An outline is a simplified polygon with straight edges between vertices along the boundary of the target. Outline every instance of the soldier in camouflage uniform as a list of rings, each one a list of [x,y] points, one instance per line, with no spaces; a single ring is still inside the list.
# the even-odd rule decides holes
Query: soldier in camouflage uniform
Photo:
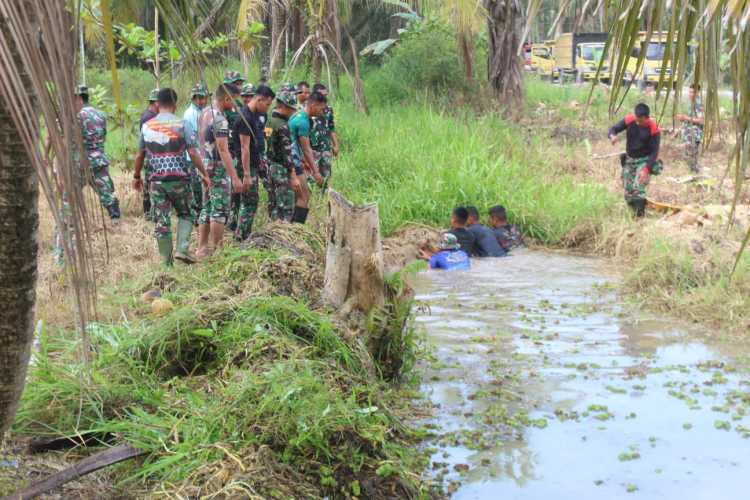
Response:
[[[230,87],[238,92],[232,95],[234,107],[224,112],[228,122],[230,131],[229,142],[229,148],[238,177],[242,182],[243,178],[243,172],[239,165],[241,153],[239,137],[232,132],[236,122],[240,115],[240,111],[244,105],[241,96],[241,89],[244,84],[245,80],[238,71],[230,71],[225,72],[222,84],[232,86]],[[232,195],[230,202],[230,209],[228,226],[231,231],[235,231],[237,224],[237,218],[240,202],[239,192]]]
[[[237,209],[237,226],[235,232],[235,239],[242,242],[250,236],[259,201],[259,175],[265,176],[267,171],[266,162],[266,150],[265,131],[267,119],[267,113],[273,101],[275,95],[272,89],[264,84],[256,88],[254,94],[246,106],[241,109],[240,116],[235,123],[232,133],[240,138],[241,154],[241,163],[243,174],[243,187],[240,197],[239,207],[232,207]]]
[[[310,140],[316,162],[317,162],[320,173],[324,180],[323,189],[325,191],[331,175],[332,163],[334,157],[338,157],[339,147],[337,135],[335,129],[334,115],[333,110],[330,106],[326,106],[321,116],[312,118],[312,127]],[[318,92],[327,97],[328,95],[328,89],[322,83],[316,83],[313,87],[312,92]],[[312,183],[312,178],[307,180]]]
[[[189,264],[197,261],[189,251],[190,237],[194,223],[195,215],[192,206],[191,169],[196,168],[206,187],[211,188],[208,176],[191,135],[186,130],[185,121],[174,114],[177,103],[177,96],[175,91],[169,88],[163,88],[158,92],[159,114],[143,125],[139,143],[139,151],[135,159],[134,189],[142,190],[144,186],[141,177],[141,172],[144,161],[148,156],[151,172],[148,185],[153,205],[152,216],[155,223],[155,235],[162,261],[166,266],[171,266],[174,258]],[[178,215],[177,236],[177,248],[174,252],[171,225],[171,214],[173,208]],[[186,159],[186,153],[191,158],[193,167],[189,166]]]
[[[108,170],[109,162],[105,152],[106,128],[106,116],[101,112],[88,104],[89,95],[88,88],[84,86],[79,86],[77,94],[79,107],[78,118],[81,126],[82,140],[83,145],[90,170],[90,176],[86,176],[97,193],[102,205],[107,211],[114,225],[119,223],[120,215],[119,202],[115,194],[115,187]]]
[[[250,101],[255,94],[255,86],[251,83],[247,83],[242,85],[240,95],[244,104],[245,105],[249,104]]]
[[[683,123],[682,136],[684,143],[684,156],[690,171],[694,173],[699,173],[699,168],[698,159],[703,138],[703,129],[704,121],[702,101],[700,97],[700,86],[696,84],[690,86],[689,93],[688,114],[679,114],[674,118]]]
[[[646,187],[650,181],[650,176],[660,174],[662,167],[662,162],[658,159],[660,146],[660,129],[654,120],[650,116],[650,109],[645,103],[638,103],[633,114],[628,114],[625,118],[610,128],[608,134],[612,144],[617,144],[617,134],[626,131],[627,140],[626,152],[621,158],[623,188],[625,200],[637,218],[645,216],[646,200]]]
[[[239,193],[242,189],[242,183],[239,179],[235,170],[228,143],[230,134],[229,124],[225,112],[233,108],[233,94],[240,92],[235,86],[221,84],[216,91],[213,104],[202,111],[198,123],[198,138],[204,164],[208,172],[212,187],[203,191],[203,206],[199,219],[199,246],[196,257],[205,257],[221,246],[224,233],[229,214],[232,193]]]
[[[267,144],[267,153],[269,165],[268,177],[269,207],[269,215],[272,220],[279,220],[290,222],[294,211],[295,197],[294,193],[299,184],[295,171],[292,155],[292,141],[288,126],[288,120],[297,110],[296,93],[296,87],[292,84],[285,84],[276,96],[277,105],[269,122],[270,133]]]

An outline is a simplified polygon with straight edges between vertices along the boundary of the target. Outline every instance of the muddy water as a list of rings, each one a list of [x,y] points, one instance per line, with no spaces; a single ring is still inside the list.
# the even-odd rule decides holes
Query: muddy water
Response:
[[[436,435],[429,443],[433,473],[456,499],[697,499],[750,498],[750,415],[750,379],[746,370],[750,349],[723,341],[713,343],[685,325],[622,310],[613,291],[619,277],[598,260],[562,255],[523,251],[510,258],[474,261],[472,271],[421,273],[416,284],[418,299],[426,306],[417,319],[432,349],[432,360],[423,365],[423,390],[433,402],[435,418],[426,424]]]

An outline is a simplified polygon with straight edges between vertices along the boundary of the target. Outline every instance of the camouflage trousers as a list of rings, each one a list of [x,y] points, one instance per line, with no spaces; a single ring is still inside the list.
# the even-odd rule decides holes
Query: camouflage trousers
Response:
[[[119,201],[115,194],[115,186],[109,174],[108,166],[99,166],[92,169],[92,173],[91,184],[98,196],[101,204],[107,211],[111,219],[120,219],[120,214]]]
[[[322,191],[325,192],[327,188],[332,171],[333,153],[329,150],[325,150],[323,151],[313,151],[314,157],[315,160],[323,181]],[[316,184],[313,176],[308,176],[308,182],[311,186]]]
[[[227,175],[223,166],[210,167],[208,171],[212,184],[211,190],[202,190],[202,209],[198,221],[199,226],[210,222],[222,224],[227,224],[230,208],[232,188],[230,179]]]
[[[149,184],[149,191],[152,204],[152,217],[155,224],[155,228],[154,233],[156,238],[160,238],[171,237],[171,213],[174,208],[179,219],[189,220],[192,225],[195,221],[195,214],[192,207],[193,197],[190,181],[186,179],[185,180],[167,181],[151,181]]]
[[[143,168],[143,175],[145,182],[146,189],[143,189],[142,194],[142,203],[144,216],[147,221],[152,221],[151,204],[150,195],[148,187],[150,183],[150,174],[148,166],[148,162],[146,161]]]
[[[698,173],[699,171],[698,157],[699,157],[704,133],[703,129],[699,126],[687,124],[682,128],[682,138],[684,142],[683,149],[683,156],[691,172]]]
[[[193,195],[193,205],[192,203],[193,210],[196,216],[200,215],[202,210],[203,188],[203,184],[197,170],[191,162],[190,166],[191,178],[190,176],[191,188]],[[197,223],[197,217],[196,218],[196,225]]]
[[[267,189],[269,193],[269,216],[271,220],[278,220],[291,221],[292,215],[294,210],[295,198],[294,192],[290,185],[289,172],[283,165],[272,163],[269,166],[267,181]]]
[[[75,242],[73,228],[69,221],[72,216],[69,204],[67,201],[65,193],[63,193],[62,205],[62,209],[60,213],[60,219],[64,225],[64,229],[59,226],[55,227],[55,239],[53,251],[53,254],[55,262],[58,266],[64,266],[65,262],[65,242],[66,238],[70,249],[73,250],[73,243]]]
[[[237,205],[232,207],[232,211],[235,215],[236,219],[236,226],[234,234],[237,241],[244,241],[250,236],[254,219],[256,215],[259,201],[259,190],[258,185],[260,181],[254,168],[251,168],[250,174],[252,179],[252,183],[248,191],[236,195],[237,199]]]
[[[644,168],[648,169],[648,157],[636,158],[627,157],[626,161],[622,167],[622,179],[624,190],[624,196],[626,201],[646,200],[646,187],[648,183],[648,176],[645,183],[641,183],[639,179],[639,174]]]

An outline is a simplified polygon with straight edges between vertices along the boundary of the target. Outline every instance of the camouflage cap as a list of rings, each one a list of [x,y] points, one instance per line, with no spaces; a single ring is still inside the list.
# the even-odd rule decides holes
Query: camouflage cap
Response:
[[[296,87],[292,84],[286,84],[282,85],[276,95],[276,100],[281,103],[293,109],[297,109],[297,92]]]
[[[196,83],[193,87],[191,91],[191,97],[199,96],[202,97],[206,97],[208,94],[207,88],[204,84],[200,83]]]
[[[85,95],[89,95],[89,90],[87,86],[85,85],[78,85],[76,89],[75,95],[78,96]]]
[[[153,89],[149,94],[148,101],[151,102],[156,102],[158,99],[159,89]]]
[[[236,71],[226,71],[224,75],[223,84],[233,84],[246,81],[244,77],[242,77],[240,73]]]
[[[454,234],[450,233],[446,233],[441,236],[440,249],[443,250],[457,250],[461,248],[458,242],[457,238]]]
[[[240,94],[242,96],[251,96],[255,95],[255,87],[252,83],[247,83],[242,86]]]

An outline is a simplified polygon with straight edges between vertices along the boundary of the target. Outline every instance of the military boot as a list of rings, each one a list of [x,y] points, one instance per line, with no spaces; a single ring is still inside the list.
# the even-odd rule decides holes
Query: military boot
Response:
[[[186,219],[179,219],[177,229],[177,247],[174,258],[188,264],[192,264],[198,261],[196,259],[189,251],[190,239],[192,228],[192,222]]]
[[[162,263],[166,266],[173,266],[173,250],[172,239],[171,234],[170,236],[158,237],[157,241],[159,253],[162,259]]]

